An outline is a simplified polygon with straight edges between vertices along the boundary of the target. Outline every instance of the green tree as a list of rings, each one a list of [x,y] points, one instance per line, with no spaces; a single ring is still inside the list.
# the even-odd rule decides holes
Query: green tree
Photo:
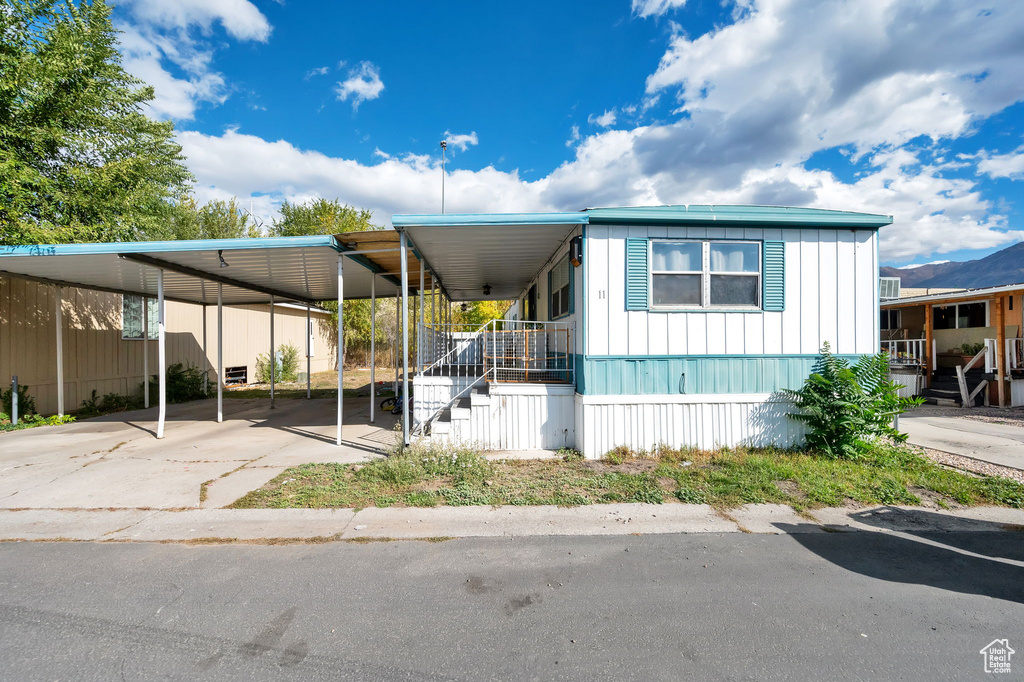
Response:
[[[180,146],[173,141],[173,123],[150,120],[143,112],[144,105],[154,97],[153,89],[123,70],[108,7],[103,0],[6,0],[0,11],[0,243],[16,244],[46,242],[107,241],[130,239],[155,229],[168,200],[183,193],[191,178],[183,163]]]
[[[378,230],[384,227],[371,224],[372,213],[368,210],[356,208],[342,203],[337,199],[331,200],[319,198],[299,204],[291,204],[285,200],[280,209],[281,219],[275,219],[270,229],[271,236],[295,236],[325,234],[336,234],[349,231]]]
[[[163,239],[167,240],[198,239],[252,238],[262,236],[259,229],[251,220],[249,215],[240,208],[235,197],[227,201],[213,200],[201,206],[197,204],[193,196],[188,195],[164,208],[164,219],[154,231],[144,235],[148,239]]]
[[[372,214],[369,210],[355,208],[336,199],[331,200],[319,198],[296,204],[284,202],[280,209],[281,218],[275,219],[269,231],[271,236],[297,236],[321,234],[335,234],[352,231],[381,230],[385,228],[371,223]],[[371,301],[367,300],[349,300],[344,303],[345,336],[344,341],[346,352],[357,351],[368,351],[370,344]],[[336,345],[334,340],[337,327],[337,301],[326,301],[319,304],[332,312],[330,327],[326,332],[332,340],[332,347]],[[377,324],[377,343],[384,344],[387,340],[384,335],[387,327]],[[381,306],[378,306],[378,316],[382,315]]]

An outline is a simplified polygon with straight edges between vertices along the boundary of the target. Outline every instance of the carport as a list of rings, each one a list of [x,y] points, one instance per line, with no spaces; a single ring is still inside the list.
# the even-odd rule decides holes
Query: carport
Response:
[[[61,287],[78,287],[156,300],[158,316],[157,349],[159,413],[155,437],[163,439],[166,414],[165,300],[217,307],[217,422],[223,421],[223,305],[270,304],[270,357],[275,357],[273,330],[274,303],[292,302],[307,306],[307,325],[309,305],[337,299],[340,312],[344,299],[372,299],[371,325],[376,323],[376,297],[401,297],[400,322],[407,319],[409,293],[422,291],[428,280],[432,292],[437,289],[433,278],[427,276],[424,264],[407,248],[404,235],[385,231],[375,232],[271,238],[12,246],[0,246],[0,272],[56,286],[58,412],[63,416],[63,356]],[[342,440],[344,318],[339,313],[337,332],[337,446]],[[408,397],[408,323],[401,323],[405,392]],[[271,363],[271,404],[273,408],[276,363]],[[410,285],[410,272],[418,276],[419,286]],[[371,334],[371,357],[375,357],[375,334]],[[144,374],[149,377],[148,356],[144,355]],[[145,402],[149,403],[148,379],[145,383]],[[370,405],[372,423],[374,395],[371,389]],[[371,384],[375,380],[371,361]]]

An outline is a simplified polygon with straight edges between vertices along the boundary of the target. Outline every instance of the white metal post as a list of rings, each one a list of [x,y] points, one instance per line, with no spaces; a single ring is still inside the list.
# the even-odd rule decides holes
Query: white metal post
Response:
[[[218,282],[217,301],[217,423],[223,423],[223,387],[224,383],[223,368],[223,284]]]
[[[157,273],[158,293],[158,364],[159,408],[157,434],[157,439],[162,439],[164,435],[166,412],[166,334],[164,288],[164,274],[162,269],[158,269]]]
[[[55,317],[56,329],[56,350],[57,388],[58,415],[64,417],[64,382],[63,359],[63,333],[62,310],[62,290],[60,286],[55,287],[56,301]]]
[[[423,350],[422,346],[425,323],[424,316],[425,302],[423,296],[425,284],[425,271],[423,258],[419,257],[420,266],[418,296],[419,308],[419,323],[417,327],[416,343],[417,355],[417,373],[422,375],[423,367]]]
[[[345,359],[344,355],[345,349],[345,321],[343,311],[345,304],[345,282],[342,274],[344,269],[342,263],[345,260],[339,252],[338,257],[338,435],[335,441],[336,445],[341,445],[341,411],[343,406],[342,389],[344,378]]]
[[[408,369],[408,284],[407,236],[403,230],[400,234],[401,290],[401,318],[403,322],[402,337],[402,401],[401,410],[403,426],[403,445],[408,446],[410,442],[410,420],[411,404],[409,400]]]
[[[375,330],[376,308],[375,283],[377,275],[375,273],[371,275],[371,322],[370,375],[370,423],[374,423],[375,419],[375,361],[376,357],[375,352]]]
[[[148,298],[143,296],[143,366],[144,380],[143,384],[144,402],[144,407],[148,409],[150,405],[149,363],[149,359],[148,344],[149,340],[148,307]]]
[[[395,302],[396,317],[394,343],[394,370],[393,393],[398,396],[399,381],[400,331],[401,327],[399,297],[396,295]]]
[[[312,339],[311,312],[308,303],[306,309],[306,342],[307,374],[307,399],[311,399],[311,361]]]
[[[205,396],[208,392],[208,369],[206,366],[209,361],[207,330],[207,305],[203,302],[202,307],[203,316],[202,331],[203,368],[204,374],[207,378],[206,383],[204,381],[203,392]],[[203,295],[205,299],[205,290]]]
[[[270,295],[270,300],[270,408],[274,409],[276,370],[276,354],[274,332],[274,321],[275,299],[274,295]]]

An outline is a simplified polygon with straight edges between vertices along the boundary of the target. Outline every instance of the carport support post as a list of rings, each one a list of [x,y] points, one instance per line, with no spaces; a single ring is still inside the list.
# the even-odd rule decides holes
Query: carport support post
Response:
[[[273,294],[270,297],[270,408],[274,409],[276,371],[276,357],[274,331],[274,320],[275,298]]]
[[[418,296],[419,306],[419,321],[416,332],[417,364],[417,372],[422,376],[424,361],[424,354],[422,345],[423,341],[423,333],[425,328],[424,309],[425,303],[423,295],[425,284],[425,272],[423,258],[419,257],[420,266]]]
[[[158,307],[158,360],[159,410],[157,432],[157,438],[161,440],[164,436],[166,413],[166,331],[164,289],[164,274],[163,269],[157,269]]]
[[[310,306],[307,303],[306,310],[306,342],[307,374],[307,400],[311,398],[311,342],[312,334]]]
[[[57,415],[63,418],[63,302],[60,297],[60,287],[56,287],[56,293],[57,305],[56,309],[57,341]]]
[[[149,365],[148,347],[149,333],[148,298],[143,296],[143,368],[144,380],[143,384],[144,400],[144,407],[148,409],[150,405]]]
[[[411,402],[409,398],[408,373],[408,347],[409,343],[408,332],[408,269],[407,236],[403,230],[400,236],[401,285],[401,318],[403,322],[402,337],[402,387],[401,398],[404,404],[400,405],[403,427],[403,446],[408,446],[410,442],[410,413]]]
[[[375,419],[375,361],[376,357],[375,352],[375,333],[376,303],[375,290],[376,274],[371,274],[371,318],[370,381],[370,423],[374,423]]]
[[[217,301],[217,411],[217,423],[223,423],[223,294],[223,284],[218,282]]]
[[[339,253],[337,257],[337,277],[338,297],[336,354],[337,360],[337,424],[336,445],[341,447],[342,441],[343,411],[343,351],[344,347],[343,338],[344,327],[343,316],[344,293],[343,288],[343,256]]]
[[[400,320],[400,307],[397,295],[395,299],[396,320],[394,342],[394,369],[395,371],[393,385],[393,392],[396,397],[398,394],[399,372],[399,365],[400,345],[399,338],[401,325]]]

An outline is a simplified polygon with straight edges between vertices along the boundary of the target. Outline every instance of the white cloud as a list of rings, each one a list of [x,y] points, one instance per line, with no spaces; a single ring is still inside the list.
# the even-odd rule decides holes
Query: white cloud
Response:
[[[331,69],[327,66],[323,66],[314,68],[307,72],[305,76],[305,80],[318,76],[322,76],[328,74]]]
[[[965,3],[927,4],[889,0],[742,0],[732,22],[694,39],[675,34],[657,70],[648,80],[642,110],[675,96],[679,113],[660,123],[623,130],[605,129],[584,137],[574,125],[568,144],[573,157],[533,182],[490,166],[453,171],[446,180],[446,204],[451,211],[577,210],[586,206],[682,203],[760,203],[858,210],[895,215],[895,223],[880,232],[883,260],[909,260],[935,253],[1002,246],[1022,238],[982,193],[977,176],[963,177],[969,158],[953,158],[940,144],[970,134],[977,122],[1024,97],[1024,82],[1016,76],[1024,51],[1024,19],[1009,0],[993,0],[987,13]],[[218,136],[187,132],[178,135],[201,188],[245,196],[255,192],[270,197],[270,205],[307,196],[335,197],[374,210],[377,221],[386,221],[390,214],[440,210],[439,159],[416,154],[377,155],[379,162],[366,164],[230,131]],[[812,153],[837,148],[859,173],[851,180],[805,166]],[[364,62],[349,75],[359,81],[347,93],[355,106],[384,89],[374,68]],[[1018,173],[1014,154],[976,155],[979,173],[1005,178]]]
[[[571,147],[577,143],[581,138],[580,130],[578,125],[573,125],[571,128],[570,135],[569,139],[565,142],[565,147]]]
[[[265,42],[270,35],[271,27],[267,19],[256,6],[247,0],[127,0],[119,4],[127,7],[131,13],[139,22],[168,29],[187,29],[191,27],[198,27],[208,34],[214,22],[220,22],[227,33],[239,40],[254,40]]]
[[[670,10],[681,7],[685,4],[686,0],[632,0],[632,10],[634,14],[641,17],[656,16],[666,13]]]
[[[478,145],[478,137],[476,132],[474,131],[469,134],[453,134],[449,131],[446,131],[443,136],[449,147],[455,147],[464,152],[470,146],[474,146]]]
[[[988,155],[986,151],[981,152],[981,159],[978,163],[978,172],[987,175],[991,178],[1008,178],[1014,180],[1024,179],[1024,146],[1008,154]]]
[[[347,80],[338,83],[335,91],[339,100],[345,101],[351,98],[354,111],[362,102],[378,98],[384,89],[384,85],[380,77],[379,68],[366,60],[349,70]]]
[[[150,111],[155,117],[187,120],[194,118],[196,107],[202,103],[220,104],[228,98],[229,88],[223,76],[212,67],[213,51],[207,38],[215,22],[219,22],[228,34],[239,40],[266,41],[272,29],[265,17],[249,0],[127,0],[116,26],[121,33],[119,40],[125,70],[154,87],[155,97],[150,104]]]
[[[614,109],[604,111],[604,113],[600,115],[594,115],[592,114],[588,116],[588,123],[606,128],[615,125],[617,118],[616,110]]]

